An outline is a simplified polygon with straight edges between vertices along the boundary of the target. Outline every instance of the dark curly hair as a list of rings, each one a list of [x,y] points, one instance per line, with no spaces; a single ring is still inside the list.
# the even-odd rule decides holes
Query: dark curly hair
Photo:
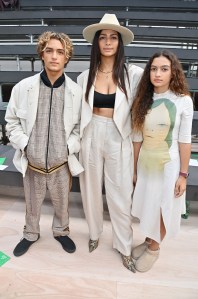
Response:
[[[142,131],[143,126],[145,119],[145,117],[153,102],[154,87],[150,80],[150,70],[152,63],[155,58],[163,56],[167,58],[171,63],[171,79],[169,89],[173,92],[178,95],[188,95],[190,94],[185,76],[181,65],[178,59],[175,54],[168,50],[162,50],[162,51],[155,53],[149,60],[145,68],[137,90],[135,98],[132,107],[132,123],[134,131]]]

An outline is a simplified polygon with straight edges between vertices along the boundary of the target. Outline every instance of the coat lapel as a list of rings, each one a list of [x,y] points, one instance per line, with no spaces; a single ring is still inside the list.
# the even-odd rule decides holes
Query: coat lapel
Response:
[[[38,102],[39,94],[39,89],[40,83],[39,85],[40,79],[40,74],[38,74],[38,76],[34,79],[36,80],[32,82],[28,88],[27,93],[28,91],[28,113],[27,117],[28,121],[27,130],[28,135],[30,135],[31,132],[36,119]]]

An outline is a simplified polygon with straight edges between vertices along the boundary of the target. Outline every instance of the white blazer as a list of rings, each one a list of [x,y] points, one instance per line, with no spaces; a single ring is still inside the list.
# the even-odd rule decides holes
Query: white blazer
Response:
[[[15,166],[24,176],[27,168],[28,162],[25,154],[24,149],[27,144],[35,122],[37,113],[40,84],[40,73],[33,76],[25,79],[24,79],[15,85],[12,90],[11,97],[9,101],[5,117],[7,123],[6,128],[9,135],[9,139],[12,145],[16,150],[13,161]],[[65,86],[64,109],[64,118],[65,134],[69,151],[69,155],[79,152],[80,148],[80,135],[79,137],[80,130],[79,128],[81,107],[82,91],[81,87],[74,82],[65,74]]]
[[[127,81],[129,80],[125,79],[126,89],[127,89],[128,99],[126,97],[124,93],[117,86],[116,92],[115,105],[114,110],[113,119],[123,139],[127,138],[132,132],[131,123],[131,108],[134,97],[136,92],[137,86],[143,72],[143,69],[137,66],[133,65],[129,65],[128,70],[130,86]],[[94,86],[93,84],[89,93],[88,103],[85,99],[85,94],[87,85],[89,70],[86,70],[78,76],[77,80],[78,84],[82,87],[83,91],[82,108],[81,114],[80,137],[82,138],[84,134],[84,130],[86,129],[90,122],[92,118],[93,110]]]

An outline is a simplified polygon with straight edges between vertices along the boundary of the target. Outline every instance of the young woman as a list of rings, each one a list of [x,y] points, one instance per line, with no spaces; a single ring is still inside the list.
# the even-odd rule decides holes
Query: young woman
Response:
[[[142,78],[138,87],[137,94],[132,106],[133,125],[134,133],[134,155],[135,159],[134,172],[134,180],[135,188],[133,196],[132,215],[140,218],[140,227],[146,237],[146,241],[132,250],[132,257],[136,260],[135,267],[138,271],[143,272],[148,271],[159,257],[160,245],[165,236],[170,237],[177,235],[180,227],[181,214],[185,212],[185,197],[186,183],[188,175],[188,167],[191,151],[191,131],[193,112],[193,104],[191,100],[182,68],[178,60],[174,54],[166,50],[155,54],[151,57],[145,68]]]
[[[83,32],[84,39],[93,44],[91,52],[90,69],[82,73],[78,78],[78,82],[83,88],[83,96],[81,120],[81,146],[80,159],[85,170],[80,177],[80,182],[81,192],[85,214],[88,223],[90,236],[89,245],[90,253],[98,247],[99,238],[103,229],[103,206],[102,187],[104,182],[108,207],[112,224],[113,234],[113,247],[121,253],[123,263],[125,267],[134,272],[135,270],[131,256],[132,238],[132,234],[131,197],[133,189],[132,179],[133,175],[133,170],[131,166],[133,160],[131,134],[132,133],[130,116],[132,103],[140,77],[143,71],[142,69],[134,65],[127,68],[124,63],[124,45],[129,44],[133,39],[133,35],[130,30],[120,25],[114,14],[105,14],[100,23],[91,25],[85,28]]]

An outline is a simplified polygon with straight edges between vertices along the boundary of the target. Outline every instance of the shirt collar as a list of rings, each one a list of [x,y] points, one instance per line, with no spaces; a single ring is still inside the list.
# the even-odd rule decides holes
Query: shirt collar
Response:
[[[40,76],[43,83],[47,86],[51,88],[57,88],[61,86],[65,80],[64,72],[56,81],[55,81],[53,85],[52,85],[47,76],[46,70],[45,69],[41,72]]]

